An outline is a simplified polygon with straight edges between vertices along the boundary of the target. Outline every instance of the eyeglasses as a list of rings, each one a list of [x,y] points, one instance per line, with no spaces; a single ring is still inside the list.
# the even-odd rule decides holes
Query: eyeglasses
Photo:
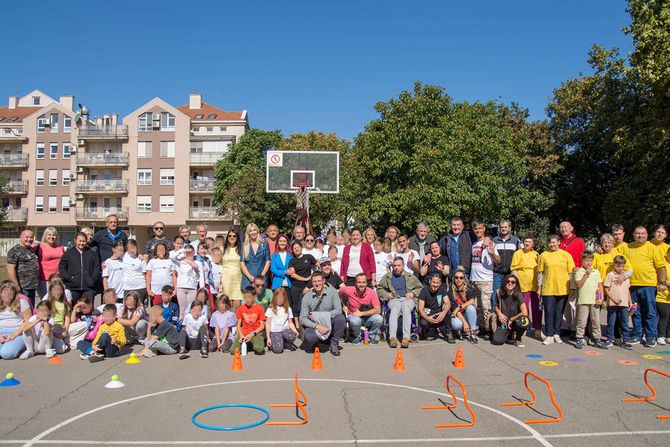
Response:
[[[255,284],[254,287],[259,288],[264,287],[264,284]]]
[[[465,277],[463,276],[454,276],[454,279],[465,279]]]

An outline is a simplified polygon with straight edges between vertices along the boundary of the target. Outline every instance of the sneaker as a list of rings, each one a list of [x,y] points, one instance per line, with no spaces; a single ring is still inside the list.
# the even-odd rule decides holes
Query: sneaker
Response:
[[[644,345],[648,348],[653,348],[657,346],[657,340],[655,339],[649,339],[649,341]]]
[[[374,345],[378,344],[379,340],[377,337],[371,337],[369,340],[370,343]]]
[[[340,356],[340,351],[337,345],[333,345],[330,347],[330,351],[331,355],[336,356]]]
[[[560,336],[557,334],[553,336],[554,342],[557,343],[563,343]]]
[[[641,338],[641,342],[642,344],[646,344],[647,340],[646,334],[645,336],[644,334]]]
[[[528,328],[526,333],[526,337],[527,336],[531,338],[535,338],[536,334],[536,332],[534,328]]]
[[[658,345],[665,346],[666,344],[666,339],[663,337],[659,337],[657,340]]]
[[[540,329],[539,334],[539,340],[544,341],[548,338],[547,337]]]
[[[208,358],[208,352],[206,351],[201,351],[200,353],[200,357],[203,358]]]
[[[631,338],[628,343],[632,345],[636,345],[640,344],[640,339],[636,338]]]
[[[56,354],[56,350],[52,348],[46,350],[46,358],[48,359],[53,358]]]
[[[488,332],[483,335],[483,339],[486,341],[490,341],[491,339],[491,337],[489,333]]]
[[[514,345],[519,348],[523,348],[525,347],[524,343],[520,340],[518,340],[514,342]]]
[[[603,343],[603,349],[607,349],[612,346],[613,346],[613,341],[608,339],[608,340]]]
[[[544,345],[549,345],[554,343],[554,338],[552,337],[546,337],[544,341],[541,343]]]
[[[350,344],[357,345],[361,344],[362,340],[362,337],[360,336],[355,338],[350,342],[352,343]]]
[[[470,334],[468,337],[468,341],[469,341],[474,344],[476,344],[478,343],[478,339],[477,335],[473,334]]]
[[[185,352],[181,352],[179,355],[179,359],[182,360],[184,360],[190,358],[190,354]]]
[[[410,341],[408,338],[403,338],[401,342],[401,347],[406,349],[407,348],[409,347]]]
[[[583,339],[579,338],[577,338],[575,342],[575,348],[578,349],[582,349],[583,347],[583,343],[584,343]]]
[[[79,355],[80,359],[83,360],[88,360],[89,356],[85,354],[84,355],[83,353]]]
[[[631,350],[633,349],[633,345],[630,343],[626,341],[624,341],[622,345],[623,348],[627,350]]]
[[[97,353],[89,355],[88,360],[90,363],[94,363],[102,361],[106,358],[105,357],[104,355],[99,353]]]
[[[26,360],[33,357],[35,355],[34,352],[27,350],[26,349],[19,357],[19,359],[24,360]]]
[[[616,338],[613,342],[615,346],[623,346],[624,342],[620,339]]]
[[[429,341],[433,341],[437,338],[434,333],[430,333],[426,335],[426,340]]]
[[[456,342],[452,333],[450,332],[452,331],[448,331],[446,335],[446,341],[450,344],[455,344]]]
[[[397,348],[398,344],[398,342],[397,338],[393,337],[392,336],[389,340],[389,347],[393,349]]]
[[[599,341],[595,344],[595,348],[596,347],[600,349],[607,350],[609,347],[607,343],[608,342],[603,342]]]

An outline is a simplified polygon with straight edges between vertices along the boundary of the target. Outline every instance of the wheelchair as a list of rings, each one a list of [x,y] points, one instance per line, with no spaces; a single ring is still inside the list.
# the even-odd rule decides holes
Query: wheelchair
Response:
[[[389,324],[390,311],[387,300],[386,302],[382,302],[382,310],[383,322],[379,332],[380,341],[387,342],[393,336],[389,332],[390,325]],[[418,311],[416,305],[412,311],[412,318],[411,329],[410,342],[415,343],[419,342],[420,326],[418,323]],[[401,312],[398,321],[398,333],[394,335],[398,340],[402,340],[402,321],[403,317]]]

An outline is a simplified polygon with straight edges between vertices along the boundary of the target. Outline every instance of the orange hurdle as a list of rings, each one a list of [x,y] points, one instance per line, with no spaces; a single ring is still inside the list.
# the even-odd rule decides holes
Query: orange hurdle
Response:
[[[308,416],[306,411],[304,408],[307,404],[307,398],[304,392],[298,387],[298,374],[296,373],[294,377],[294,386],[295,404],[271,404],[270,407],[275,408],[296,408],[296,416],[301,420],[297,421],[266,422],[266,425],[278,426],[297,425],[303,425],[308,423]]]
[[[525,420],[524,423],[529,424],[553,423],[560,422],[563,418],[563,412],[555,400],[552,388],[549,382],[535,374],[531,372],[526,372],[524,376],[524,383],[525,387],[532,397],[531,401],[521,402],[503,403],[502,406],[531,406],[535,404],[537,399],[536,395],[528,385],[528,377],[531,376],[538,380],[547,386],[552,404],[553,404],[559,414],[558,418],[551,419],[529,420]]]
[[[470,414],[472,418],[471,422],[465,423],[441,424],[437,424],[435,428],[460,428],[471,427],[476,424],[476,417],[468,403],[466,387],[452,375],[448,375],[445,382],[445,386],[454,403],[450,405],[430,406],[422,406],[421,410],[437,410],[452,409],[458,407],[458,401],[454,394],[450,388],[450,380],[452,380],[459,385],[463,393],[463,403]]]
[[[648,373],[653,372],[665,377],[670,378],[670,374],[664,372],[653,368],[647,368],[644,373],[644,380],[645,384],[651,392],[651,396],[647,397],[637,398],[627,398],[622,400],[622,402],[651,402],[655,400],[657,396],[655,390],[651,385],[648,380]],[[663,420],[670,419],[670,415],[657,415],[657,418]]]

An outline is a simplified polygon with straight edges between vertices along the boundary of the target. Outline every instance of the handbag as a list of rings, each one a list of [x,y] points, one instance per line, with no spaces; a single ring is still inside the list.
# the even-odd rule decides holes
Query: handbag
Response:
[[[491,342],[494,345],[503,345],[506,341],[507,340],[510,333],[510,330],[505,326],[499,326],[494,333]]]

